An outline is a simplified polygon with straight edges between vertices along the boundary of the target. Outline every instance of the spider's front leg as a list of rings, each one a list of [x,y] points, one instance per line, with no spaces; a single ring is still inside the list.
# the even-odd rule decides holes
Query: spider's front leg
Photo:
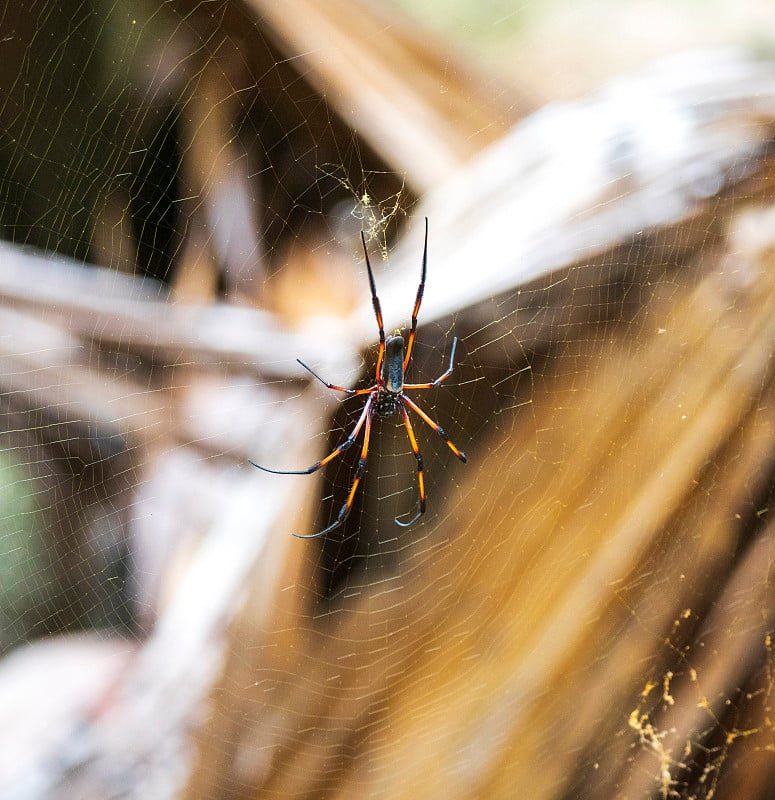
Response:
[[[406,351],[404,358],[403,364],[404,372],[408,367],[411,356],[417,328],[417,324],[419,312],[423,297],[426,279],[427,269],[428,247],[428,219],[426,216],[425,221],[425,233],[421,277],[413,310],[411,324],[411,329],[408,337]]]

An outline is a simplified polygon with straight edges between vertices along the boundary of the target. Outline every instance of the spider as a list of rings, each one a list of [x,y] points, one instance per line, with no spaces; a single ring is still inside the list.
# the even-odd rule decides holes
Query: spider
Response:
[[[425,217],[425,237],[421,277],[412,315],[411,327],[404,350],[404,338],[399,334],[385,338],[382,314],[363,232],[361,236],[367,268],[373,307],[379,332],[379,347],[376,364],[376,381],[372,386],[362,389],[345,388],[326,381],[298,358],[299,364],[328,388],[349,395],[366,395],[367,399],[358,420],[348,437],[327,456],[305,469],[288,471],[271,469],[250,461],[252,465],[266,472],[297,475],[314,473],[337,457],[354,444],[362,429],[364,433],[360,457],[347,498],[334,522],[323,530],[309,535],[292,534],[298,538],[308,539],[326,535],[343,524],[350,513],[358,486],[366,470],[373,416],[387,417],[400,414],[407,433],[412,452],[417,462],[419,498],[419,509],[408,522],[395,517],[396,525],[409,527],[425,513],[426,507],[423,461],[407,409],[411,409],[442,438],[457,458],[466,464],[466,455],[448,438],[444,429],[428,416],[405,392],[414,390],[435,388],[453,373],[457,337],[453,338],[449,366],[447,370],[432,382],[417,384],[403,383],[415,340],[418,314],[424,293],[427,266],[428,220]]]

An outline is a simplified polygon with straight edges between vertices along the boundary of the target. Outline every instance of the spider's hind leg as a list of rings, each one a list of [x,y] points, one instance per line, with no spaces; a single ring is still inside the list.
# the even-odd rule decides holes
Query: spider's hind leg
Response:
[[[399,409],[409,438],[411,448],[417,462],[418,476],[419,502],[419,509],[415,515],[408,521],[402,521],[398,518],[395,519],[396,524],[402,527],[409,527],[415,522],[425,513],[426,503],[423,460],[419,448],[408,414],[403,404]]]
[[[365,419],[365,428],[364,439],[361,454],[352,484],[346,501],[340,510],[336,521],[321,531],[305,535],[293,533],[294,537],[302,539],[318,538],[334,530],[343,524],[351,511],[355,495],[360,482],[366,470],[372,418],[370,397],[361,419]]]
[[[319,461],[302,470],[278,470],[269,468],[261,465],[251,460],[248,462],[253,466],[263,471],[275,474],[304,475],[314,473],[345,451],[355,442],[370,412],[373,401],[373,397],[369,397],[355,426],[349,436],[327,456]]]
[[[425,423],[429,425],[444,441],[457,458],[466,464],[467,460],[465,455],[447,436],[445,430],[432,419],[415,403],[408,396],[402,396],[403,402],[415,411]]]

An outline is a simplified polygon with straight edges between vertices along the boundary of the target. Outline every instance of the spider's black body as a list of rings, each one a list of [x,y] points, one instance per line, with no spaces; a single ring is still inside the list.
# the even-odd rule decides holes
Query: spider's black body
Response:
[[[404,386],[404,369],[403,365],[404,353],[404,340],[402,336],[398,335],[387,338],[385,345],[385,352],[381,376],[383,385],[378,389],[374,405],[374,413],[380,416],[389,416],[397,414],[401,407],[400,397]]]
[[[365,389],[349,389],[327,382],[301,361],[298,363],[329,388],[350,395],[367,395],[367,399],[356,425],[345,441],[327,456],[304,470],[292,471],[273,470],[250,461],[255,466],[265,471],[280,474],[310,474],[318,470],[352,446],[363,428],[364,438],[361,453],[347,500],[341,508],[335,522],[323,530],[309,535],[292,534],[300,538],[313,538],[327,534],[342,524],[350,513],[357,488],[366,469],[372,421],[375,414],[381,417],[401,415],[418,466],[419,510],[409,521],[394,520],[398,525],[406,527],[412,524],[425,513],[426,502],[423,461],[407,410],[412,410],[441,437],[456,456],[465,464],[466,456],[448,439],[444,429],[431,419],[405,392],[409,390],[435,388],[452,373],[457,339],[453,338],[449,368],[433,382],[419,384],[405,384],[404,377],[410,360],[416,333],[418,314],[424,291],[427,266],[428,222],[426,217],[425,224],[425,240],[421,278],[413,311],[411,327],[404,350],[404,338],[400,334],[385,338],[381,309],[363,233],[361,234],[371,292],[372,303],[379,331],[379,349],[377,359],[375,384]]]

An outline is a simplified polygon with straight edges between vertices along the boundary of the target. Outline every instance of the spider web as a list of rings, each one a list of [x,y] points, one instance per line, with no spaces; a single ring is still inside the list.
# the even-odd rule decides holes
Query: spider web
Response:
[[[424,4],[410,22],[393,5],[297,2],[88,3],[20,3],[0,13],[0,341],[3,347],[0,446],[1,787],[7,797],[512,797],[516,785],[529,797],[767,797],[773,772],[770,501],[773,482],[772,145],[775,87],[772,66],[727,53],[677,59],[618,83],[609,77],[668,51],[764,36],[764,10],[755,8],[728,33],[732,4],[684,18],[670,6],[588,7],[582,21],[601,49],[592,60],[577,11],[557,4]],[[411,395],[469,458],[462,465],[430,427],[411,415],[424,463],[428,512],[408,529],[394,524],[418,508],[417,464],[400,417],[374,418],[367,467],[346,523],[320,540],[296,540],[333,523],[353,484],[363,438],[313,476],[260,474],[248,458],[277,470],[304,470],[345,440],[362,412],[364,397],[346,398],[309,377],[297,357],[333,384],[363,388],[374,382],[377,334],[359,236],[366,236],[388,336],[408,326],[419,280],[425,215],[430,224],[428,278],[407,383],[430,382],[445,371],[457,337],[454,372],[443,385]],[[666,35],[622,49],[631,27]],[[556,109],[551,100],[594,96]],[[514,77],[500,84],[477,69]],[[437,24],[450,42],[424,32]],[[605,22],[621,35],[600,38]]]

